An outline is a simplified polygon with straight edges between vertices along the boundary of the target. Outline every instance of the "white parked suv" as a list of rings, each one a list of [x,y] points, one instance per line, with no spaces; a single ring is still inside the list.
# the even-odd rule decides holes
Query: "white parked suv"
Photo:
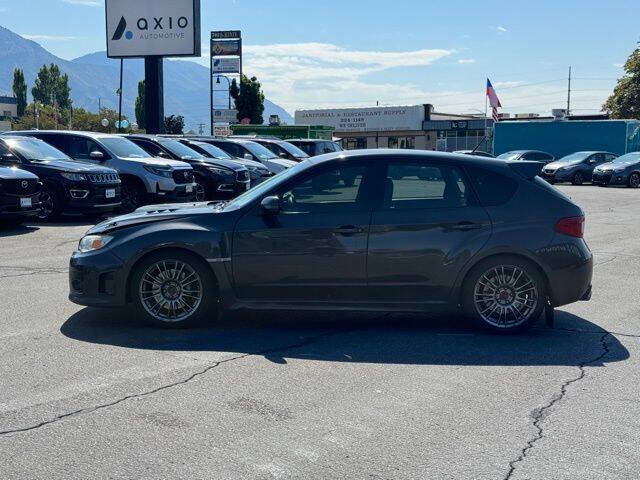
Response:
[[[121,196],[123,210],[132,211],[145,204],[180,202],[187,202],[195,199],[195,181],[192,167],[187,163],[174,160],[154,158],[138,146],[129,140],[120,136],[95,132],[34,130],[28,131],[12,132],[12,134],[37,137],[59,149],[75,160],[106,166],[117,170],[122,182]]]

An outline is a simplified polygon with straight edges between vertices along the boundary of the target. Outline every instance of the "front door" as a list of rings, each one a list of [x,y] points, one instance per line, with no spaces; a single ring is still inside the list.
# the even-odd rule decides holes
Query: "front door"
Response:
[[[258,205],[239,221],[234,231],[232,261],[235,286],[238,298],[307,301],[362,299],[366,292],[366,255],[368,231],[371,213],[368,189],[370,168],[361,163],[346,166],[337,164],[317,167],[302,178],[298,177],[275,193],[280,198],[281,210],[278,215],[264,215]]]
[[[369,239],[368,270],[369,293],[371,298],[381,300],[443,303],[447,301],[453,284],[461,268],[488,240],[491,230],[490,220],[485,210],[479,206],[466,178],[460,168],[442,163],[400,159],[389,161],[384,167],[384,197],[373,213]]]

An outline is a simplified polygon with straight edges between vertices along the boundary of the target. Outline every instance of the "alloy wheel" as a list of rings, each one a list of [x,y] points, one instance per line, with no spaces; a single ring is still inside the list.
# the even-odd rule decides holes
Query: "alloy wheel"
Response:
[[[121,208],[127,212],[131,212],[137,209],[140,205],[140,195],[138,189],[135,187],[126,183],[123,183],[121,189]]]
[[[512,328],[520,325],[527,321],[535,311],[539,301],[538,288],[534,279],[522,268],[518,266],[500,265],[491,268],[481,275],[474,288],[474,305],[477,312],[484,321],[497,328]]]
[[[576,185],[582,185],[583,181],[584,181],[583,176],[581,172],[577,172],[574,176],[574,178],[573,183]]]
[[[39,219],[44,220],[48,219],[52,214],[54,210],[54,200],[51,194],[46,190],[42,190],[40,194],[40,208],[37,215]]]
[[[636,174],[638,173],[634,173],[630,176],[629,183],[630,187],[632,188],[636,188],[640,187],[640,175]]]
[[[200,202],[206,201],[207,197],[206,190],[205,186],[199,183],[197,183],[195,187],[195,201]]]
[[[187,263],[177,260],[165,260],[154,263],[146,269],[141,278],[139,286],[139,299],[146,312],[158,321],[170,323],[181,322],[192,316],[198,309],[203,299],[203,283],[197,271]]]

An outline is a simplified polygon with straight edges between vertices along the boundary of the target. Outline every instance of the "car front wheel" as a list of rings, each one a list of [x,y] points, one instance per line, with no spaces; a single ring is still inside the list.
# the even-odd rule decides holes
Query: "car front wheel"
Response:
[[[126,213],[132,212],[143,205],[144,201],[145,191],[135,182],[128,179],[122,180],[121,189],[121,210]]]
[[[528,262],[516,257],[503,256],[495,258],[482,262],[471,271],[463,287],[463,304],[466,314],[478,325],[493,332],[503,334],[509,334],[521,332],[532,326],[540,316],[544,308],[546,300],[545,282],[536,268]]]
[[[58,217],[62,211],[59,198],[55,191],[46,186],[41,190],[40,197],[40,208],[37,215],[40,220],[47,221]]]
[[[218,309],[218,300],[217,289],[211,272],[206,264],[195,256],[181,251],[166,251],[153,254],[142,261],[132,274],[130,295],[137,313],[144,320],[151,325],[167,328],[178,328],[195,325],[206,319],[210,314]]]
[[[629,178],[629,187],[634,188],[639,188],[640,186],[640,174],[636,173],[632,173],[630,177]]]
[[[584,177],[582,173],[583,172],[576,172],[573,177],[572,180],[572,184],[575,185],[582,185],[584,181]]]

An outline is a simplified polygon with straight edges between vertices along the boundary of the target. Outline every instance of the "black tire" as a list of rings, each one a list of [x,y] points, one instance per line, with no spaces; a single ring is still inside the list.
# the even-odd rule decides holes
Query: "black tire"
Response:
[[[520,333],[532,327],[543,312],[547,298],[546,283],[539,271],[532,263],[519,257],[505,255],[490,258],[481,262],[470,271],[465,280],[462,291],[462,302],[465,314],[478,326],[493,333],[502,334],[513,334]],[[499,288],[510,289],[506,281],[501,285],[495,285],[495,297],[490,293],[491,287],[486,288],[481,280],[485,280],[487,274],[497,272],[498,276],[512,281],[516,277],[510,273],[518,270],[522,271],[526,278],[519,277],[511,288],[514,288],[512,298],[508,293],[503,298],[503,291]],[[487,319],[486,311],[481,311],[482,307],[492,308],[492,300],[499,310],[511,308],[512,314],[505,313],[503,325],[498,321]],[[530,279],[535,290],[525,292],[527,300],[523,304],[514,289],[530,289],[529,285],[522,283]],[[521,318],[517,319],[513,305],[520,306],[523,310]],[[497,302],[509,301],[509,297],[513,299],[510,305],[503,306]]]
[[[144,201],[146,192],[139,183],[133,180],[126,178],[122,180],[121,189],[121,211],[125,213],[129,213],[144,205]]]
[[[631,188],[639,188],[640,186],[640,174],[636,172],[635,172],[631,174],[629,178],[628,185]]]
[[[573,176],[572,180],[572,184],[578,186],[583,184],[584,182],[584,176],[582,172],[576,172]]]
[[[213,275],[208,265],[201,259],[191,253],[179,250],[166,250],[147,256],[134,269],[131,275],[130,288],[130,295],[137,317],[150,325],[163,328],[185,328],[200,324],[207,320],[218,320],[220,312],[218,289]],[[169,308],[161,307],[155,315],[151,313],[162,303],[168,303],[170,299],[179,300],[185,303],[194,302],[188,305],[193,310],[184,318],[171,318]],[[152,287],[153,270],[160,264],[164,265],[165,271],[170,272],[173,276],[162,280],[162,285],[157,289]],[[180,289],[178,299],[176,291],[170,288],[177,284],[184,282]],[[198,289],[201,293],[198,302],[194,299]],[[187,298],[187,291],[193,298]]]
[[[55,219],[61,215],[62,211],[62,207],[60,198],[56,191],[50,187],[45,185],[42,189],[39,197],[40,205],[40,209],[37,218],[42,221],[47,221]]]
[[[195,182],[196,181],[194,197],[194,201],[198,202],[202,202],[212,200],[210,190],[207,185],[201,177],[196,176]]]

